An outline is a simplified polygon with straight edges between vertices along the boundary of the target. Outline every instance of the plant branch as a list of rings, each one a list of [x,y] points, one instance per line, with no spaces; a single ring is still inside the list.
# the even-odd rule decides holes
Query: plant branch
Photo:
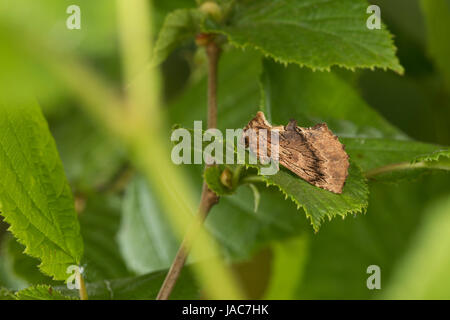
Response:
[[[207,121],[208,128],[217,128],[217,70],[220,53],[220,49],[214,41],[212,41],[206,46],[206,50],[208,58],[208,123]]]
[[[211,208],[218,203],[219,198],[214,192],[210,190],[205,181],[203,184],[201,198],[198,213],[198,218],[189,228],[182,242],[156,299],[159,300],[167,300],[169,297],[177,281],[187,259],[191,247],[196,235],[203,224]],[[220,53],[220,49],[213,40],[207,44],[206,49],[208,60],[208,128],[216,128],[217,124],[217,70]]]

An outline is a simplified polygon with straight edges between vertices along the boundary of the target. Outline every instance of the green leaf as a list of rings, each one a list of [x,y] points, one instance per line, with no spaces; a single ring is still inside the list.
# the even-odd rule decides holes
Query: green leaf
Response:
[[[448,40],[448,35],[450,31],[450,2],[447,0],[422,0],[421,3],[426,23],[427,29],[428,45],[429,53],[442,73],[449,92],[450,92],[450,64],[449,60],[450,52],[450,43]]]
[[[137,277],[109,280],[86,284],[88,295],[90,300],[154,300],[165,278],[167,271],[165,270],[144,275]],[[189,268],[184,268],[178,280],[170,297],[171,300],[186,299],[199,299],[199,289],[190,273]],[[65,287],[60,287],[59,290],[64,294],[75,298],[78,293],[74,290],[69,290]]]
[[[174,236],[169,223],[157,201],[151,195],[151,191],[146,182],[142,177],[138,177],[127,186],[123,201],[122,210],[122,219],[118,236],[118,241],[120,249],[128,267],[139,274],[142,274],[164,269],[170,266],[178,248],[179,243]]]
[[[215,23],[211,20],[207,20],[206,30],[225,34],[232,44],[239,47],[250,47],[255,48],[278,61],[285,63],[294,63],[314,69],[325,70],[335,65],[353,69],[358,67],[367,68],[379,67],[385,69],[391,69],[399,73],[403,73],[403,69],[395,55],[395,48],[390,35],[385,26],[380,30],[369,30],[366,26],[366,20],[370,17],[366,13],[368,2],[360,0],[322,1],[300,0],[250,0],[237,2],[233,11],[226,24],[222,25]]]
[[[15,294],[18,300],[74,300],[76,299],[64,295],[59,291],[54,289],[50,286],[44,285],[39,285],[34,287],[30,287],[19,291]]]
[[[3,176],[0,182],[0,210],[6,222],[10,224],[10,230],[26,248],[25,253],[41,260],[40,269],[57,280],[63,280],[67,278],[66,270],[69,265],[79,264],[83,251],[83,244],[79,229],[79,225],[75,211],[73,198],[65,177],[64,171],[53,140],[38,105],[34,101],[27,104],[9,105],[2,103],[0,107],[0,127],[2,131],[0,138],[0,170]]]
[[[226,186],[221,182],[221,177],[222,173],[224,170],[223,165],[222,167],[216,166],[207,167],[204,173],[204,179],[210,189],[215,192],[218,196],[224,196],[233,193],[233,190]]]
[[[156,42],[151,61],[151,65],[154,66],[158,65],[165,60],[172,51],[181,44],[187,41],[193,40],[196,34],[200,32],[200,27],[204,18],[204,14],[197,9],[178,9],[168,14],[160,31]]]
[[[355,214],[365,211],[368,205],[368,198],[369,190],[365,179],[359,167],[351,162],[347,179],[342,194],[336,194],[331,192],[314,186],[303,180],[286,169],[281,168],[279,172],[274,175],[263,176],[265,181],[268,186],[276,186],[284,195],[295,203],[298,209],[303,208],[315,231],[318,231],[323,221],[332,219],[337,216],[344,218],[349,214]]]
[[[81,232],[84,242],[85,251],[82,261],[84,269],[83,275],[88,282],[93,282],[106,279],[123,278],[132,275],[128,270],[125,262],[121,254],[117,240],[117,236],[119,231],[121,216],[121,198],[111,195],[107,195],[101,196],[98,195],[94,196],[89,196],[86,201],[86,207],[80,214],[80,220]]]
[[[450,283],[448,275],[448,271],[450,267],[450,195],[437,200],[426,208],[427,215],[417,233],[412,241],[413,245],[403,258],[399,263],[393,275],[389,286],[384,293],[383,297],[390,299],[446,299],[450,298]]]

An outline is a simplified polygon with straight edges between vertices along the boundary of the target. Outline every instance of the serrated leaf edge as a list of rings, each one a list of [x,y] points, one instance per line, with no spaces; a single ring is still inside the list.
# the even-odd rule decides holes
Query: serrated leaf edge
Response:
[[[265,176],[260,173],[260,167],[256,165],[250,165],[246,164],[246,168],[256,168],[258,171],[258,175],[260,175],[266,183],[266,187],[272,186],[276,186],[279,190],[285,197],[285,199],[290,199],[296,206],[299,211],[301,207],[305,213],[306,217],[310,220],[310,223],[313,228],[315,233],[317,233],[321,226],[321,222],[325,221],[324,217],[319,218],[317,226],[315,223],[312,215],[308,211],[306,207],[297,201],[295,197],[291,195],[279,185],[271,181]],[[328,212],[326,215],[328,217],[328,221],[330,221],[339,214],[344,220],[349,213],[354,215],[360,213],[364,214],[367,212],[369,191],[367,180],[363,174],[361,175],[365,186],[366,186],[364,194],[365,202],[364,200],[365,205],[360,205],[357,209],[348,211],[347,210],[331,213]],[[362,170],[356,163],[352,162],[351,165],[355,166],[359,170],[360,174]]]

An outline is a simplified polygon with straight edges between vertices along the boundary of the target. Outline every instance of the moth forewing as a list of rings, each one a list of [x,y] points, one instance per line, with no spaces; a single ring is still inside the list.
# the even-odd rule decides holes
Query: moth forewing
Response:
[[[244,129],[244,135],[250,138],[246,145],[262,162],[267,163],[268,158],[278,165],[278,162],[301,178],[313,185],[337,193],[342,193],[343,188],[348,174],[348,169],[349,165],[348,158],[343,146],[338,139],[328,128],[326,124],[319,124],[310,128],[304,128],[297,126],[296,120],[291,120],[288,125],[272,127],[267,121],[263,113],[259,111]]]

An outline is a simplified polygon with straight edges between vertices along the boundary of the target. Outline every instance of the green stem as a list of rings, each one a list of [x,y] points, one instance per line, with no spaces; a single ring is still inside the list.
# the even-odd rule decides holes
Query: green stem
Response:
[[[242,183],[261,183],[265,182],[264,178],[262,176],[254,175],[253,176],[249,176],[245,177],[242,179]]]
[[[80,286],[79,290],[80,300],[88,300],[88,296],[86,286],[82,275],[81,272],[77,272],[77,276],[79,285]]]
[[[444,167],[429,165],[428,163],[424,162],[411,163],[409,162],[403,162],[399,163],[391,164],[384,166],[380,167],[370,170],[366,172],[366,177],[368,178],[372,178],[377,175],[385,173],[394,171],[411,169],[424,168],[430,167],[438,169],[449,169],[445,167]]]
[[[244,170],[244,165],[239,165],[234,169],[232,179],[232,187],[235,188],[237,187],[240,180],[241,175],[243,168]]]

